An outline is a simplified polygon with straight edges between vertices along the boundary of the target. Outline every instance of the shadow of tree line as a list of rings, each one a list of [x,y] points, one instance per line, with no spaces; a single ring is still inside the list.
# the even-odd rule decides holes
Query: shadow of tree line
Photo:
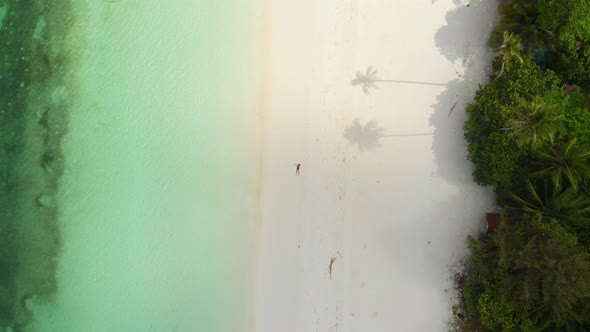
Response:
[[[351,145],[355,146],[361,151],[368,151],[381,147],[383,139],[389,137],[434,136],[433,147],[438,175],[451,182],[459,182],[471,177],[472,166],[465,162],[467,155],[467,147],[463,137],[463,125],[466,119],[465,108],[467,103],[472,101],[479,84],[484,82],[491,71],[491,52],[487,46],[488,37],[496,18],[495,13],[496,1],[473,0],[466,3],[459,0],[454,1],[456,8],[448,12],[446,16],[447,24],[439,29],[435,36],[435,43],[441,54],[450,61],[462,67],[462,73],[458,72],[458,78],[447,83],[386,79],[379,77],[376,69],[371,65],[363,72],[359,71],[351,81],[351,85],[362,89],[364,94],[369,95],[371,91],[379,88],[378,83],[411,84],[430,86],[444,86],[445,90],[437,96],[437,103],[433,105],[434,111],[429,121],[434,128],[432,133],[389,133],[374,120],[361,124],[358,118],[349,126],[344,129],[343,136]]]
[[[491,72],[492,52],[487,46],[487,41],[497,16],[495,9],[498,1],[480,0],[471,0],[469,6],[461,4],[447,13],[446,18],[447,24],[439,29],[435,36],[435,43],[441,54],[454,63],[460,62],[463,70],[461,75],[456,79],[448,83],[446,88],[437,98],[437,102],[434,106],[434,111],[429,120],[434,129],[433,151],[437,167],[438,175],[450,182],[458,183],[466,179],[470,182],[473,169],[471,164],[465,161],[467,157],[467,146],[463,134],[463,126],[467,116],[465,112],[466,105],[473,100],[479,85],[487,80]],[[448,110],[454,107],[452,114]]]

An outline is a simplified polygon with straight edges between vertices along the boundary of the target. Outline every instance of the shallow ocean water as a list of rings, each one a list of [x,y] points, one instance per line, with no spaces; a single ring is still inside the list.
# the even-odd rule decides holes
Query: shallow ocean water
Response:
[[[4,329],[35,331],[236,331],[251,324],[248,306],[253,260],[259,157],[258,135],[261,81],[258,72],[262,18],[260,3],[236,0],[206,1],[173,0],[164,4],[156,0],[84,1],[28,1],[0,0],[1,36],[8,47],[2,49],[4,61],[0,75],[2,131],[1,172],[2,238],[0,291],[2,295],[0,323]]]

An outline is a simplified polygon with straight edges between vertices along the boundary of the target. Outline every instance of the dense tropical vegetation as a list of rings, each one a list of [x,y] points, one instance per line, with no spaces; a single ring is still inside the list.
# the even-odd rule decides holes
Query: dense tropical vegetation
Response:
[[[470,253],[465,272],[456,280],[462,296],[458,310],[459,322],[454,328],[466,331],[590,331],[590,0],[505,0],[498,5],[499,18],[488,43],[494,52],[494,71],[488,84],[479,88],[474,102],[467,107],[468,119],[465,125],[465,138],[468,142],[469,156],[475,167],[473,175],[478,184],[492,186],[497,194],[498,205],[504,209],[501,226],[493,233],[468,238]]]

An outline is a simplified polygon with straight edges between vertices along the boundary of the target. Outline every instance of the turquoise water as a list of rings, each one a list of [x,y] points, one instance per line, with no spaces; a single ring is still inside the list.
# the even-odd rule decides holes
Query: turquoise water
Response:
[[[2,131],[0,202],[2,212],[0,266],[0,327],[31,331],[239,331],[251,326],[250,297],[257,197],[259,97],[261,85],[259,62],[263,21],[260,3],[247,1],[153,1],[28,1],[0,0],[1,39],[3,43],[0,112]]]

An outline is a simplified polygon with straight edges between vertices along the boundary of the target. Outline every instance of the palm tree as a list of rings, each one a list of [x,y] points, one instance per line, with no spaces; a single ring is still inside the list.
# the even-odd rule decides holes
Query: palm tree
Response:
[[[498,248],[498,265],[505,273],[501,283],[501,291],[506,298],[516,306],[525,309],[529,316],[537,321],[537,327],[562,327],[571,322],[580,321],[579,316],[581,309],[580,304],[588,300],[590,296],[590,256],[578,243],[576,236],[568,232],[555,220],[532,215],[524,215],[515,226],[510,226],[505,223],[497,230],[494,240]]]
[[[502,43],[503,32],[514,33],[522,38],[524,49],[530,52],[537,48],[543,48],[550,43],[552,37],[552,33],[542,28],[537,20],[540,14],[537,0],[507,0],[498,5],[498,12],[500,16],[495,28],[490,38],[490,45],[495,48]]]
[[[527,213],[546,216],[569,222],[590,221],[590,219],[587,215],[590,210],[590,198],[587,194],[576,191],[573,187],[564,188],[563,186],[554,184],[547,180],[538,181],[534,183],[527,179],[524,184],[528,194],[521,196],[514,193],[509,194],[512,200],[515,205],[508,204],[507,209],[521,211]]]
[[[530,101],[520,97],[515,110],[517,117],[508,122],[508,128],[503,128],[517,130],[517,137],[516,141],[519,147],[529,144],[536,148],[547,142],[552,142],[555,134],[560,129],[562,116],[555,113],[555,105],[546,105],[538,95]]]
[[[500,72],[497,77],[499,77],[502,75],[505,68],[508,70],[510,69],[514,60],[516,60],[521,63],[524,61],[522,54],[523,48],[522,41],[521,37],[513,33],[505,31],[503,34],[503,43],[499,48],[494,51],[493,55],[497,58],[501,57],[502,64]]]
[[[563,181],[567,180],[574,190],[578,190],[579,183],[584,179],[590,178],[590,146],[577,143],[577,139],[574,138],[563,145],[554,147],[549,147],[535,152],[540,160],[535,164],[541,169],[531,174],[534,177],[548,177],[557,186],[562,186]]]

